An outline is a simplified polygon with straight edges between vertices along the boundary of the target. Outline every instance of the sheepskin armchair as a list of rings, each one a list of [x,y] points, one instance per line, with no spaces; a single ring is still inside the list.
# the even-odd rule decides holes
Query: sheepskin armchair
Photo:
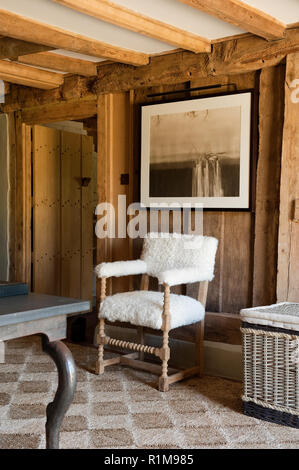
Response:
[[[102,375],[106,366],[116,364],[129,365],[139,369],[148,370],[153,373],[157,372],[159,376],[159,390],[167,391],[170,384],[189,376],[203,373],[203,349],[205,306],[209,281],[213,280],[215,259],[218,244],[218,240],[212,237],[197,235],[187,235],[163,233],[148,233],[144,239],[142,253],[139,260],[102,263],[96,267],[97,276],[101,279],[101,293],[99,313],[98,346],[98,358],[95,372]],[[168,375],[168,362],[170,357],[169,338],[169,330],[191,324],[196,324],[196,365],[191,369],[175,371],[172,375]],[[141,290],[115,294],[110,296],[106,296],[106,278],[136,275],[142,275]],[[119,322],[130,323],[138,328],[139,343],[134,343],[111,338],[105,335],[105,319],[111,322]],[[144,327],[163,331],[162,347],[158,348],[144,345]],[[171,286],[179,285],[199,282],[197,299],[182,295],[170,293]],[[135,352],[110,359],[104,360],[104,345],[110,345],[131,350]],[[149,291],[149,276],[157,278],[159,283],[163,285],[163,292]],[[160,358],[162,362],[162,367],[144,361],[144,353],[149,353]]]

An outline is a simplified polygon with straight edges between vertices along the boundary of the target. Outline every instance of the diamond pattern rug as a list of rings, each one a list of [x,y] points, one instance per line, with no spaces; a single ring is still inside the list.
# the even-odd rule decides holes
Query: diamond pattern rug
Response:
[[[77,364],[78,380],[77,391],[73,402],[63,422],[60,443],[60,448],[182,448],[287,448],[299,449],[299,430],[268,423],[244,416],[241,411],[241,402],[240,398],[242,387],[240,383],[214,377],[194,378],[172,385],[169,392],[163,394],[154,388],[154,376],[124,367],[110,366],[101,377],[90,372],[95,363],[96,349],[69,344]],[[45,448],[44,430],[46,405],[53,399],[57,384],[57,377],[55,367],[50,358],[41,351],[40,339],[36,336],[10,341],[6,345],[6,364],[0,364],[0,448]]]

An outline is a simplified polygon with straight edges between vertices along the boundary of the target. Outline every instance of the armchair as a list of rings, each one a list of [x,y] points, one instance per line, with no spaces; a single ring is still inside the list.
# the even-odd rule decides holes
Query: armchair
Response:
[[[187,235],[156,233],[148,233],[144,239],[143,248],[140,260],[102,263],[96,267],[97,276],[101,279],[101,290],[99,316],[97,374],[103,374],[106,366],[116,364],[124,364],[160,375],[158,385],[160,391],[167,391],[170,384],[180,380],[203,372],[203,351],[205,307],[209,282],[213,279],[214,265],[218,242],[215,238],[196,235]],[[193,323],[197,324],[195,341],[196,349],[195,366],[186,370],[179,370],[172,374],[168,375],[168,362],[170,357],[169,338],[169,330]],[[112,276],[116,277],[142,274],[141,290],[115,294],[110,296],[106,296],[106,279]],[[105,318],[111,322],[129,322],[138,328],[139,344],[111,338],[105,335]],[[197,300],[187,296],[170,293],[171,286],[199,282]],[[144,344],[144,327],[163,331],[162,347],[158,348]],[[104,345],[116,346],[136,352],[116,357],[112,359],[104,360]],[[148,291],[149,276],[157,277],[159,284],[163,284],[164,292]],[[162,362],[162,366],[143,361],[145,352],[159,357]]]

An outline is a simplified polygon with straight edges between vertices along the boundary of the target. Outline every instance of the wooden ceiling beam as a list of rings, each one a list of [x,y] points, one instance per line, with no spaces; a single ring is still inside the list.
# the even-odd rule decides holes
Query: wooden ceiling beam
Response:
[[[43,89],[51,89],[56,88],[63,84],[64,79],[63,75],[34,68],[8,61],[0,60],[0,79],[13,83]]]
[[[68,120],[81,120],[93,116],[97,114],[97,100],[95,96],[93,100],[81,101],[64,102],[56,104],[48,104],[31,109],[24,109],[22,112],[22,120],[28,124],[41,124],[53,122],[58,122]]]
[[[109,44],[68,31],[38,21],[23,17],[14,13],[1,9],[0,12],[0,34],[11,37],[47,46],[58,49],[63,49],[101,58],[106,58],[113,61],[125,63],[137,66],[146,65],[149,61],[149,56],[141,52],[133,51]]]
[[[14,60],[20,55],[24,56],[22,55],[37,53],[45,51],[53,50],[53,47],[45,46],[46,45],[37,44],[16,39],[8,37],[0,37],[0,59],[4,59],[6,58]]]
[[[76,75],[65,77],[64,84],[58,89],[36,93],[36,90],[12,85],[10,94],[6,96],[6,101],[1,107],[2,111],[7,112],[68,100],[91,99],[97,94],[123,92],[140,88],[187,83],[191,81],[202,80],[203,85],[221,84],[224,76],[229,75],[233,78],[234,74],[246,73],[277,65],[283,61],[288,54],[299,51],[299,28],[287,31],[286,38],[280,41],[268,42],[256,36],[245,37],[220,43],[214,45],[212,54],[196,54],[186,51],[182,51],[161,56],[152,57],[150,65],[137,68],[123,64],[111,63],[99,64],[97,77],[87,78]]]
[[[270,15],[247,4],[239,0],[180,0],[181,2],[218,18],[226,22],[230,23],[247,31],[268,40],[274,40],[281,39],[284,37],[286,29],[286,25]]]
[[[57,3],[93,17],[152,38],[156,39],[183,49],[189,50],[196,53],[205,52],[211,52],[211,42],[207,39],[155,19],[144,15],[107,0],[51,0]]]
[[[256,36],[247,37],[215,44],[211,54],[202,54],[196,55],[187,51],[166,55],[153,57],[149,65],[135,69],[121,64],[99,65],[97,78],[94,85],[93,90],[96,94],[117,92],[122,92],[143,87],[150,87],[162,85],[169,85],[188,82],[203,78],[244,73],[261,69],[279,64],[289,53],[299,51],[299,29],[288,30],[285,38],[280,41],[268,42]]]
[[[43,67],[63,72],[82,75],[83,76],[95,76],[97,73],[97,63],[89,61],[79,59],[54,53],[48,52],[41,52],[41,53],[19,56],[17,60],[21,63],[36,66]]]

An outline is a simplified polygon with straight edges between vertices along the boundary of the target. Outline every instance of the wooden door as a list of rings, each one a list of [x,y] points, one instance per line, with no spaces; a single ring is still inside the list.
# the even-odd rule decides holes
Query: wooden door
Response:
[[[33,228],[32,247],[33,253],[32,286],[34,292],[43,293],[88,299],[92,300],[93,258],[93,236],[94,232],[93,223],[94,204],[93,183],[93,141],[91,137],[41,126],[33,126],[33,170],[32,174],[33,184]]]

